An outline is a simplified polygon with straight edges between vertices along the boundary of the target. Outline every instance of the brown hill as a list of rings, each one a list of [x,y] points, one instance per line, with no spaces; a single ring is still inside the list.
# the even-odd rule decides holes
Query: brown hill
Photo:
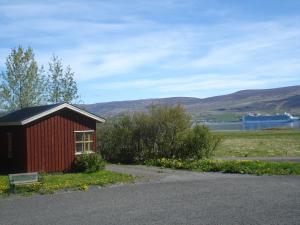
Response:
[[[228,119],[230,120],[239,118],[243,114],[248,112],[273,113],[281,113],[286,111],[295,114],[300,114],[300,85],[297,86],[294,86],[270,89],[244,90],[236,92],[231,94],[206,98],[203,99],[191,97],[177,97],[154,99],[146,99],[127,101],[119,101],[103,103],[88,104],[83,106],[86,109],[96,114],[106,117],[115,116],[126,113],[131,113],[139,111],[146,111],[151,104],[170,105],[181,104],[187,111],[191,113],[194,119],[214,119],[219,120]]]

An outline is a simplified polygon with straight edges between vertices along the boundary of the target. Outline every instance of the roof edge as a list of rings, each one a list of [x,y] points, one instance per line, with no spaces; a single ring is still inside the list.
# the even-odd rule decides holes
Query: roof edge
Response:
[[[0,127],[3,126],[15,126],[22,125],[21,122],[2,122],[1,124],[0,122]]]
[[[57,105],[57,106],[40,113],[33,116],[25,119],[19,122],[6,122],[0,123],[0,126],[10,126],[25,125],[36,120],[55,112],[65,108],[67,108],[80,114],[90,118],[93,119],[98,122],[103,123],[105,122],[105,119],[88,112],[77,107],[71,105],[67,103],[62,103],[64,104]]]

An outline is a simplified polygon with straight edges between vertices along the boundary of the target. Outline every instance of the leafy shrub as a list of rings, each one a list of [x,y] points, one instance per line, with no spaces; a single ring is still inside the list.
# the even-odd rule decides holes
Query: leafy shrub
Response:
[[[131,116],[127,115],[109,121],[101,127],[98,136],[99,149],[105,159],[112,162],[129,163],[144,162],[145,160],[165,158],[172,159],[200,159],[212,156],[216,147],[220,141],[219,137],[211,133],[207,127],[203,126],[196,126],[191,129],[191,118],[181,106],[170,107],[166,106],[152,106],[147,113],[136,113]]]
[[[146,159],[145,164],[151,166],[156,166],[168,168],[177,169],[195,169],[194,165],[189,161],[182,160],[178,159],[174,159],[160,158],[162,159],[157,159],[147,160]]]
[[[182,107],[178,106],[174,107],[162,106],[152,106],[147,113],[136,113],[131,116],[125,116],[109,121],[101,127],[98,136],[99,149],[105,159],[112,162],[131,163],[142,162],[148,159],[156,159],[164,157],[169,158],[178,158],[178,147],[180,146],[179,133],[183,132],[186,130],[190,129],[190,116],[186,113]]]
[[[105,165],[105,162],[104,162],[99,154],[93,153],[89,154],[85,153],[84,154],[76,156],[74,163],[74,171],[77,172],[95,172],[104,169]]]
[[[178,151],[177,158],[186,159],[192,159],[197,160],[211,157],[220,141],[220,137],[216,135],[212,134],[208,128],[204,126],[203,126],[198,125],[193,128],[188,130],[181,134],[181,146],[180,146]]]
[[[98,143],[100,143],[100,150],[103,157],[107,160],[113,162],[128,163],[132,163],[136,161],[137,155],[136,149],[134,148],[133,143],[134,139],[133,138],[133,124],[131,116],[125,116],[120,118],[109,121],[106,122],[104,126],[101,127],[99,134],[99,139]]]
[[[143,120],[146,121],[146,124],[139,123],[139,126],[142,126],[141,132],[144,134],[140,136],[143,138],[139,141],[144,144],[144,156],[141,160],[149,159],[166,158],[179,158],[178,152],[178,148],[180,143],[178,138],[180,133],[190,129],[191,125],[191,118],[189,114],[180,106],[171,107],[165,106],[154,106],[150,108],[148,115],[148,119]]]

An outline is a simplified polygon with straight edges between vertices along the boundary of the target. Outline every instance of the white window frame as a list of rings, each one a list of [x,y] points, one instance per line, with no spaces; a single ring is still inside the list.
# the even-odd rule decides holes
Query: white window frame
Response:
[[[13,158],[12,143],[12,134],[13,133],[9,132],[7,134],[7,155],[8,159],[12,159]]]
[[[95,131],[96,130],[83,130],[81,131],[74,131],[75,147],[75,155],[80,155],[85,153],[89,154],[91,153],[95,153],[91,150],[87,151],[84,149],[83,151],[79,152],[77,151],[76,146],[77,148],[76,144],[78,143],[82,143],[83,144],[83,148],[85,147],[85,143],[92,143],[92,148],[94,145],[94,139],[93,139],[90,141],[77,141],[76,138],[76,133],[93,133],[93,136]],[[85,139],[84,137],[83,139]]]

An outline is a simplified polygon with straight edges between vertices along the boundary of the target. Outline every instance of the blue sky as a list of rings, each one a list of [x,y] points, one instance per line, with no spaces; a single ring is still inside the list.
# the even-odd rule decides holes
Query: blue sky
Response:
[[[32,47],[40,65],[47,67],[47,62],[54,53],[60,57],[65,65],[70,65],[74,71],[82,100],[86,103],[105,102],[109,101],[178,96],[205,97],[229,93],[243,89],[268,88],[300,84],[300,0],[253,0],[249,1],[235,0],[204,1],[200,0],[144,0],[54,1],[0,1],[0,70],[4,69],[5,60],[11,49],[19,45]]]

